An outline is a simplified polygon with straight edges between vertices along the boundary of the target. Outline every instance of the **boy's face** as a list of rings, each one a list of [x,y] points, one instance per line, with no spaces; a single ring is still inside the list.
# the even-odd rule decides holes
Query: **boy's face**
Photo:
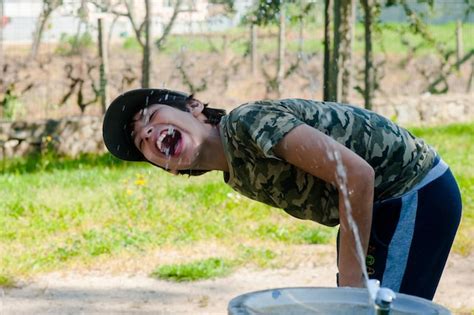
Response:
[[[175,173],[177,170],[194,169],[198,169],[199,154],[203,142],[210,126],[204,123],[205,117],[198,108],[193,107],[191,112],[185,112],[167,105],[156,104],[148,107],[135,114],[132,120],[132,139],[135,145],[147,160]]]

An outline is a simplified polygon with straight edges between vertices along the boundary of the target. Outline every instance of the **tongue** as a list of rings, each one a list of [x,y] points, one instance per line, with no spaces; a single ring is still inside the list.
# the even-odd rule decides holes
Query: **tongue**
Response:
[[[164,140],[163,138],[162,145],[162,149],[166,155],[174,155],[176,147],[178,143],[179,138],[180,138],[178,133],[176,131],[175,134],[171,135],[167,135]]]

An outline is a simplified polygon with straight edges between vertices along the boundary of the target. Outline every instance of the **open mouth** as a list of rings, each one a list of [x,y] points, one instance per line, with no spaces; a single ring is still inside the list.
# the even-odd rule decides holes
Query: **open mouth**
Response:
[[[177,130],[176,130],[171,126],[167,129],[162,131],[159,136],[156,144],[159,150],[166,156],[172,156],[179,153],[179,146],[181,138],[181,133]]]

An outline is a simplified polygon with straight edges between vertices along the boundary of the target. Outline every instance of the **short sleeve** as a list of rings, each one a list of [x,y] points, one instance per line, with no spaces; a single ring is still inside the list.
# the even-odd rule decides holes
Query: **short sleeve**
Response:
[[[289,109],[278,102],[264,101],[244,105],[232,111],[229,116],[231,123],[237,131],[236,133],[242,137],[248,137],[247,141],[251,141],[261,152],[264,157],[277,158],[274,153],[274,147],[292,130],[296,127],[304,123]]]

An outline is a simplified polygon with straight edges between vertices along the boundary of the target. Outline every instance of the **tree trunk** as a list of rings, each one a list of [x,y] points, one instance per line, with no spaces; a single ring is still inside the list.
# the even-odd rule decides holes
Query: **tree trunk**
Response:
[[[150,76],[152,64],[151,59],[151,45],[152,47],[151,38],[151,0],[145,0],[145,22],[144,20],[145,26],[144,30],[145,36],[145,41],[143,49],[142,72],[142,88],[150,88]]]
[[[341,24],[341,4],[343,0],[334,0],[333,5],[333,18],[334,22],[333,31],[333,45],[331,63],[330,71],[331,89],[330,100],[335,102],[339,101],[338,94],[339,88],[340,88],[338,84],[340,79],[339,74],[340,50],[341,38],[342,34],[339,32]]]
[[[226,35],[225,33],[222,37],[223,42],[222,47],[222,51],[224,64],[228,64],[227,63],[229,59],[229,41],[227,33]]]
[[[38,19],[36,28],[33,36],[33,40],[32,47],[30,53],[30,59],[36,59],[43,34],[46,24],[52,11],[50,10],[43,10],[40,15]]]
[[[331,85],[331,55],[332,57],[331,50],[331,26],[332,16],[331,12],[332,2],[331,0],[325,0],[324,15],[324,70],[323,77],[324,75],[323,82],[323,100],[328,101],[332,99],[331,92],[332,88]]]
[[[170,20],[163,30],[163,33],[160,38],[157,39],[156,44],[157,49],[159,50],[167,38],[167,37],[170,33],[179,13],[181,12],[180,7],[183,0],[177,0],[174,7],[172,16]]]
[[[36,28],[34,34],[32,46],[30,53],[30,59],[35,59],[37,55],[42,38],[45,27],[49,18],[53,11],[63,4],[63,0],[42,0],[43,5],[41,13],[38,19]]]
[[[300,0],[300,8],[301,14],[299,18],[299,25],[298,44],[298,56],[301,56],[303,52],[304,46],[304,18],[303,14],[304,6],[304,1],[302,0]]]
[[[257,73],[256,69],[257,65],[257,26],[253,23],[252,22],[250,28],[251,44],[251,48],[250,46],[251,52],[251,72],[254,77]]]
[[[99,17],[98,22],[98,38],[99,46],[100,68],[100,96],[102,112],[104,115],[109,102],[108,95],[108,49],[107,51],[108,46],[106,42],[104,19]]]
[[[456,53],[457,63],[458,65],[461,59],[464,54],[463,43],[462,27],[462,23],[459,19],[456,24]],[[458,72],[460,70],[459,65],[457,68]]]
[[[365,67],[364,76],[365,74],[364,82],[365,80],[364,94],[365,108],[371,110],[375,87],[375,70],[373,64],[372,34],[373,26],[373,4],[371,0],[361,0],[362,5],[364,12],[365,43]]]
[[[351,90],[352,64],[352,46],[354,33],[355,11],[355,0],[341,0],[340,13],[341,11],[340,29],[335,32],[341,34],[340,42],[339,46],[340,52],[339,51],[338,74],[337,85],[338,89],[337,94],[337,100],[347,103],[349,102],[349,95]]]
[[[4,0],[0,0],[0,72],[3,76],[4,63],[3,44],[3,36],[4,30],[3,32],[4,26]],[[3,94],[4,87],[5,83],[3,79],[4,78],[2,78],[0,86],[0,94]]]
[[[470,75],[466,89],[466,93],[470,93],[472,89],[474,78],[474,58],[471,62],[471,71]]]
[[[284,1],[281,1],[280,9],[279,26],[278,52],[277,71],[277,76],[278,94],[280,97],[282,90],[282,85],[284,76],[285,58],[285,28],[286,10]]]

